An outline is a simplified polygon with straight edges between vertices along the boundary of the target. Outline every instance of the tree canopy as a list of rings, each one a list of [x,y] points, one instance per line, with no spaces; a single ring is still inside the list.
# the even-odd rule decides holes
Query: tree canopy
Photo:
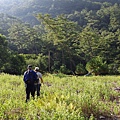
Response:
[[[3,0],[5,1],[0,1],[0,11],[5,13],[0,13],[0,19],[1,47],[0,45],[1,53],[1,62],[0,64],[3,68],[5,72],[7,68],[8,69],[17,68],[17,65],[13,66],[14,63],[9,61],[18,61],[21,65],[30,63],[33,63],[38,66],[43,66],[42,71],[57,72],[64,72],[67,74],[75,73],[84,74],[86,73],[86,67],[88,71],[94,68],[94,74],[120,74],[120,1],[116,0],[82,0],[28,0],[29,1],[21,0],[13,0],[9,1]],[[26,57],[26,54],[30,54],[36,57],[32,58]],[[105,72],[103,72],[103,68],[106,68]],[[10,55],[9,59],[5,56]],[[20,68],[19,73],[20,72],[22,68]],[[3,4],[4,6],[5,9],[3,9]]]

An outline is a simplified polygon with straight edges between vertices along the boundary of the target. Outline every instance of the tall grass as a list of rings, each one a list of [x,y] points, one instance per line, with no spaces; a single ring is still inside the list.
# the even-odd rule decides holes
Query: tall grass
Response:
[[[41,88],[41,93],[40,98],[37,99],[37,96],[34,101],[32,99],[27,103],[25,103],[25,88],[23,80],[23,76],[18,76],[6,74],[1,74],[0,77],[0,120],[92,120],[97,119],[95,120],[102,118],[112,120],[112,119],[116,119],[119,117],[120,113],[120,94],[119,89],[115,90],[120,86],[120,76],[105,76],[85,77],[67,76],[59,74],[54,75],[48,74],[43,76],[44,82],[45,83]]]

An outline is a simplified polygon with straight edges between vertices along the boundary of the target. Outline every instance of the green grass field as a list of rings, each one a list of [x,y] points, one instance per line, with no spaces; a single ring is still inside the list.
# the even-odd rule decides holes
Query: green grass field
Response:
[[[119,120],[120,112],[120,76],[94,76],[86,77],[82,76],[82,77],[60,75],[52,75],[48,74],[43,76],[44,84],[41,88],[41,94],[40,98],[33,100],[32,99],[27,103],[25,103],[25,88],[23,80],[23,76],[19,76],[4,74],[0,74],[0,120],[97,120],[101,119],[108,120],[118,119]]]

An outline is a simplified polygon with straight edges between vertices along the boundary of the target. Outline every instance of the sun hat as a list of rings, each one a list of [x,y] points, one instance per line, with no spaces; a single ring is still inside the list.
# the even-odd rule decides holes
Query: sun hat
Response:
[[[28,65],[27,69],[28,68],[32,68],[32,65]]]
[[[35,70],[39,70],[39,67],[35,67]]]

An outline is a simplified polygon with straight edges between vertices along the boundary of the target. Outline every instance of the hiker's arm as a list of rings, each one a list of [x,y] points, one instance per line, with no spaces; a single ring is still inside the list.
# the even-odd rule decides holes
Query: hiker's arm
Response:
[[[23,81],[26,82],[26,71],[24,74]]]
[[[44,83],[43,80],[44,79],[40,78],[41,79],[41,83],[45,84]]]

